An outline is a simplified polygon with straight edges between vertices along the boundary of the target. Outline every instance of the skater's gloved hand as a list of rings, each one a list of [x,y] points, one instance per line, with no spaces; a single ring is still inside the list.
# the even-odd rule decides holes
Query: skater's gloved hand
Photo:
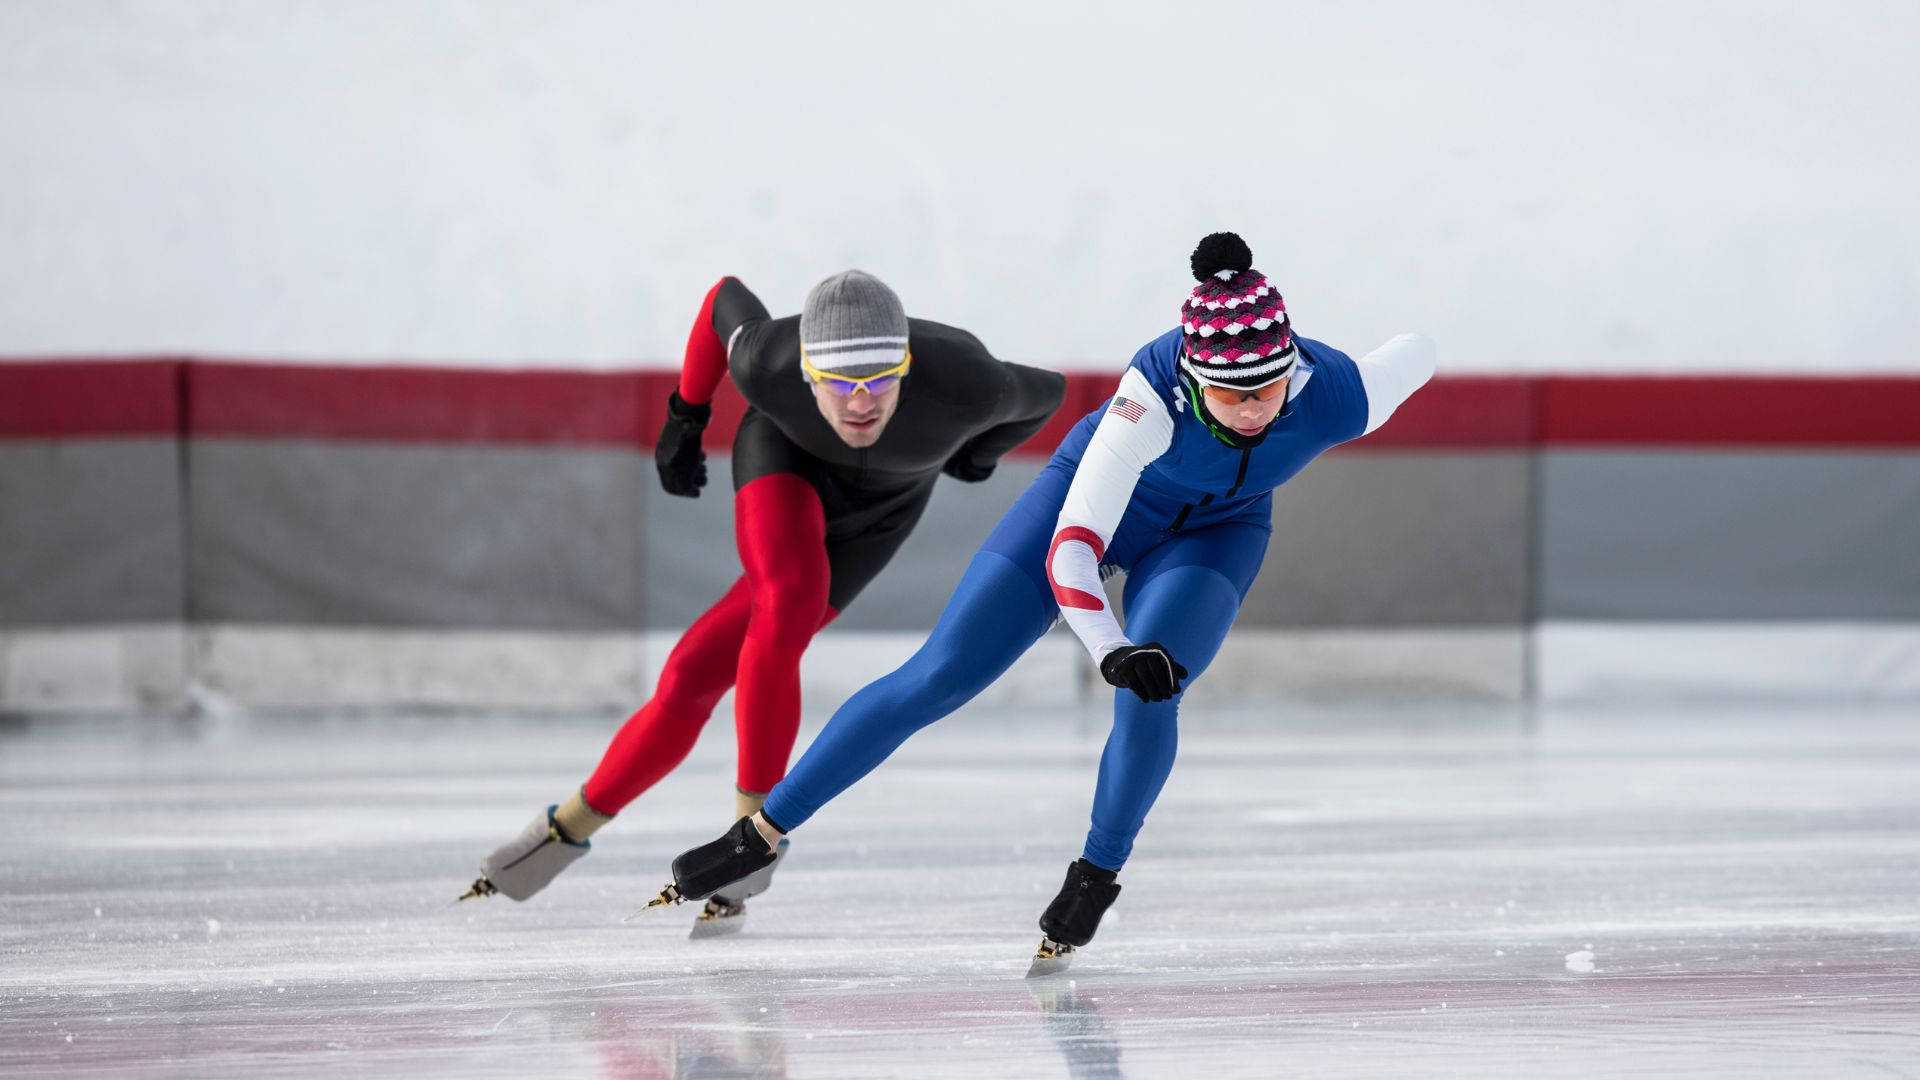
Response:
[[[943,466],[943,472],[963,482],[976,483],[984,481],[990,477],[995,470],[996,464],[992,463],[982,466],[973,462],[966,451],[962,450],[949,459]]]
[[[1143,702],[1167,701],[1179,691],[1189,672],[1160,643],[1152,642],[1142,645],[1123,646],[1109,653],[1100,663],[1101,674],[1108,683],[1116,687],[1133,691]]]
[[[699,491],[707,482],[706,456],[701,448],[701,436],[711,417],[711,406],[690,404],[682,399],[676,390],[669,396],[668,416],[656,445],[655,459],[662,486],[670,494],[698,498]]]

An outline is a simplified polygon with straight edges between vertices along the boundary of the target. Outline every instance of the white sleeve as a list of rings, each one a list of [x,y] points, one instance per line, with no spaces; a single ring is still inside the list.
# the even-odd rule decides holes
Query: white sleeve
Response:
[[[1397,407],[1428,381],[1435,371],[1437,350],[1433,341],[1421,335],[1408,333],[1395,336],[1356,362],[1367,398],[1368,418],[1363,434],[1371,433],[1385,423]]]
[[[1170,447],[1175,421],[1161,397],[1137,369],[1129,368],[1079,463],[1059,515],[1047,558],[1048,580],[1065,619],[1098,663],[1116,648],[1130,645],[1106,601],[1098,566],[1129,503],[1141,471]]]

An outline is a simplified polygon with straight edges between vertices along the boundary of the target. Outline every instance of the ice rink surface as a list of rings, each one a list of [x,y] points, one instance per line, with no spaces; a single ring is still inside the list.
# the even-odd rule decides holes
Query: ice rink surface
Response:
[[[533,901],[450,905],[487,851],[580,781],[611,731],[611,722],[389,717],[265,722],[17,723],[0,732],[0,799],[10,840],[0,854],[0,1071],[8,1076],[1156,1077],[1161,1076],[1920,1076],[1920,723],[1909,712],[1706,708],[1522,715],[1512,709],[1440,713],[1293,708],[1263,713],[1189,710],[1176,772],[1121,879],[1126,892],[1067,977],[1023,979],[1041,910],[1081,843],[1103,723],[1098,713],[965,712],[926,733],[796,835],[793,855],[738,937],[689,942],[690,906],[621,923],[666,877],[671,855],[724,829],[732,806],[730,725],[716,723],[686,766],[596,837],[594,852]]]

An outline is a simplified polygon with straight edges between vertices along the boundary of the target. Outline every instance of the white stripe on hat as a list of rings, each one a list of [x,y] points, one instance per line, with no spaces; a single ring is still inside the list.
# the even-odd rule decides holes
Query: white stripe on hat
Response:
[[[1205,362],[1195,363],[1192,358],[1183,356],[1180,361],[1186,371],[1200,383],[1238,389],[1243,387],[1243,380],[1269,374],[1265,382],[1277,381],[1296,363],[1299,354],[1297,348],[1289,348],[1279,357],[1257,364],[1227,362],[1202,366]],[[1210,378],[1207,373],[1210,369],[1218,377]],[[1229,377],[1233,378],[1232,382],[1223,381]]]
[[[889,347],[857,349],[830,353],[824,356],[816,355],[811,348],[802,348],[808,363],[817,370],[827,372],[839,372],[878,365],[884,367],[898,365],[906,359],[906,339],[897,339],[899,344]]]
[[[807,350],[810,356],[819,352],[866,346],[892,345],[904,350],[910,341],[907,336],[879,336],[875,337],[852,338],[828,341],[802,342],[802,347]]]

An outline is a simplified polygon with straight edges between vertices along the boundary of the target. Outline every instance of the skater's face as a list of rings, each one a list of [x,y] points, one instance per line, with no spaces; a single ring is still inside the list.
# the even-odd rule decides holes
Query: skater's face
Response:
[[[896,377],[884,381],[876,379],[873,384],[885,387],[876,393],[868,386],[861,386],[848,392],[817,379],[812,382],[813,394],[818,408],[838,436],[850,447],[861,448],[872,446],[880,437],[883,430],[898,406],[902,380]]]
[[[1202,401],[1215,422],[1244,436],[1256,436],[1273,421],[1285,404],[1289,376],[1251,391],[1211,386],[1202,386]]]

